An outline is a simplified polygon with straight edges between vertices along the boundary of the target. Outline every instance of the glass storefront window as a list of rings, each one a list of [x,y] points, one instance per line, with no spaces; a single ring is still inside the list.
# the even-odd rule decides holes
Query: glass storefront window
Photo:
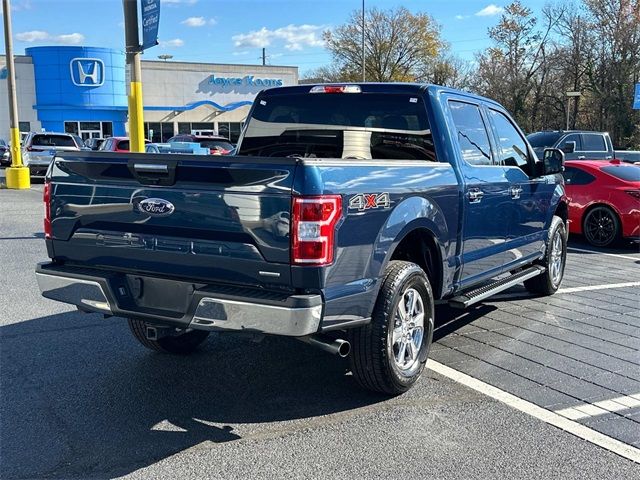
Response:
[[[189,122],[179,122],[178,125],[178,134],[190,134],[191,132],[191,123]]]
[[[78,122],[64,122],[65,128],[65,133],[76,134],[76,136],[79,132],[78,127]]]
[[[101,122],[102,124],[102,138],[106,138],[114,135],[113,134],[112,122]]]
[[[19,131],[23,132],[27,132],[31,131],[31,129],[30,122],[19,121]]]

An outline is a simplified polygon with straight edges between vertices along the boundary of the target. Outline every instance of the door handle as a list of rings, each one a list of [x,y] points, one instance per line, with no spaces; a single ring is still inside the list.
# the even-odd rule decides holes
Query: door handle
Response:
[[[472,188],[474,189],[470,189],[467,193],[467,196],[471,204],[472,203],[479,203],[484,195],[484,192],[477,188]]]
[[[518,186],[511,186],[509,190],[512,199],[519,199],[521,194],[523,190],[522,187]]]
[[[583,155],[581,155],[576,158],[580,160],[586,159],[585,158],[585,156]]]

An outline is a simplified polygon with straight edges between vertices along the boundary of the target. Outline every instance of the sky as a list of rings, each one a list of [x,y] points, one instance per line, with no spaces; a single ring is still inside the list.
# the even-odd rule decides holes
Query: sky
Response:
[[[177,61],[244,64],[260,64],[262,48],[266,48],[267,64],[298,66],[301,75],[330,62],[330,56],[323,47],[322,32],[346,22],[351,12],[361,8],[362,0],[161,0],[160,45],[147,50],[142,58],[156,60],[158,55],[169,54]],[[124,50],[122,0],[11,0],[15,54],[21,54],[30,46],[59,44],[64,45],[101,46]],[[504,6],[509,2],[479,0],[365,0],[366,8],[388,9],[404,6],[413,12],[427,12],[442,26],[442,36],[450,45],[451,52],[464,59],[472,60],[475,52],[484,49],[491,44],[486,30],[497,23]],[[538,14],[544,4],[544,0],[530,0],[522,2]],[[0,38],[0,51],[4,53],[4,39]]]

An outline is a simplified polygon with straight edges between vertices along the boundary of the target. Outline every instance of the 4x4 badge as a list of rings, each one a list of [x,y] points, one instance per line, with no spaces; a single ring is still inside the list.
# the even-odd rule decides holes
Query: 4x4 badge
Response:
[[[370,209],[385,208],[389,208],[391,205],[390,197],[389,193],[385,192],[384,193],[374,194],[359,194],[354,196],[349,199],[349,209],[364,211]]]

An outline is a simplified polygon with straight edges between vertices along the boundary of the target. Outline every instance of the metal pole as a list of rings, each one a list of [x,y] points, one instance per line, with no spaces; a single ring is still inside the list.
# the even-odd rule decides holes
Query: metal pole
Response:
[[[365,82],[366,80],[366,64],[365,41],[365,0],[362,0],[362,37],[361,41],[362,63],[362,81]]]
[[[138,4],[137,0],[123,0],[124,17],[125,27],[125,36],[127,63],[130,67],[130,89],[128,101],[129,115],[129,125],[130,147],[130,152],[144,152],[144,124],[143,111],[142,80],[140,56],[140,49],[138,28]]]
[[[570,127],[570,122],[569,118],[570,112],[570,101],[571,97],[569,96],[567,96],[567,106],[566,125],[566,130],[568,131]]]
[[[22,164],[17,100],[12,38],[11,11],[9,0],[2,0],[4,23],[4,31],[6,55],[7,81],[9,107],[10,147],[12,162],[11,167],[6,169],[7,188],[15,189],[26,189],[30,188],[30,176],[29,169]]]
[[[265,66],[266,64],[266,48],[262,48],[262,65]]]

